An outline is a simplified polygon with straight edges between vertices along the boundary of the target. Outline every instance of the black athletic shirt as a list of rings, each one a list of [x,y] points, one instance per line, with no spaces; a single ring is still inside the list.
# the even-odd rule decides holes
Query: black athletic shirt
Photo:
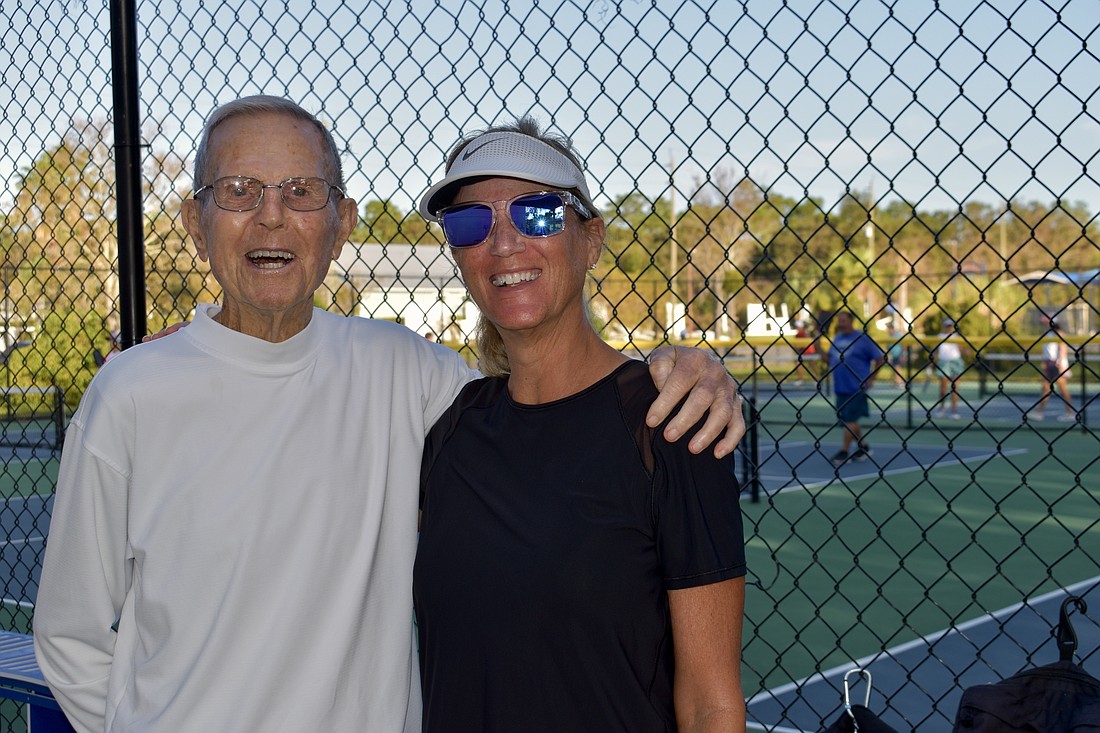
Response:
[[[414,578],[424,699],[424,733],[675,731],[672,691],[673,655],[667,591],[717,582],[745,574],[743,532],[732,458],[716,460],[709,451],[694,457],[687,449],[687,436],[670,445],[643,421],[656,392],[645,364],[634,360],[583,392],[553,403],[528,407],[511,401],[503,378],[482,379],[468,385],[431,431],[426,442],[421,485],[422,522]]]

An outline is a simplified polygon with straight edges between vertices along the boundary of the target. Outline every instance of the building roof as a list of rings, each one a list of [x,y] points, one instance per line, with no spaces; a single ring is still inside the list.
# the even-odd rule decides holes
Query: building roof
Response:
[[[463,287],[457,267],[442,246],[429,244],[422,245],[365,243],[361,244],[346,243],[339,258],[334,261],[330,269],[330,274],[341,278],[373,280],[387,287],[399,280],[413,289],[424,280],[429,280],[433,287]]]
[[[1064,271],[1060,269],[1056,269],[1048,271],[1035,271],[1016,276],[1014,278],[1021,284],[1026,285],[1051,284],[1070,285],[1081,288],[1092,285],[1100,284],[1100,269],[1095,269],[1079,271]]]

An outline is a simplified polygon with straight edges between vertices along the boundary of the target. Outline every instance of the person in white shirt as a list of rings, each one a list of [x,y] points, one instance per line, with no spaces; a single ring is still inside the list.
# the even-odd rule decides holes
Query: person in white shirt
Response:
[[[958,408],[958,380],[965,370],[962,346],[954,340],[958,335],[954,321],[948,318],[944,320],[939,337],[940,341],[934,351],[933,359],[939,378],[939,409],[937,415],[941,417],[948,415],[947,398],[949,390],[951,399],[950,418],[960,419]]]
[[[346,196],[337,147],[317,118],[284,98],[252,97],[224,104],[208,118],[195,160],[197,188],[182,208],[183,224],[223,290],[221,305],[201,305],[191,326],[179,333],[122,353],[93,378],[67,434],[34,618],[35,650],[44,676],[70,721],[80,733],[112,731],[418,731],[421,702],[412,626],[412,567],[416,544],[419,472],[424,436],[465,384],[476,376],[456,353],[395,324],[330,314],[312,306],[315,293],[357,220],[356,202]],[[690,445],[706,445],[726,429],[715,451],[728,454],[744,431],[731,381],[719,363],[689,352],[672,351],[679,373],[668,376],[669,358],[660,359],[668,385],[682,386],[703,370],[707,378],[673,421],[684,432],[711,406],[709,425]],[[655,421],[687,391],[668,389],[653,405]]]
[[[1040,421],[1044,419],[1044,408],[1052,392],[1052,387],[1057,387],[1064,404],[1064,413],[1058,420],[1069,422],[1077,419],[1068,385],[1068,380],[1071,374],[1069,360],[1069,347],[1063,338],[1059,324],[1051,319],[1048,337],[1043,346],[1043,379],[1041,397],[1033,410],[1027,414],[1030,420]]]

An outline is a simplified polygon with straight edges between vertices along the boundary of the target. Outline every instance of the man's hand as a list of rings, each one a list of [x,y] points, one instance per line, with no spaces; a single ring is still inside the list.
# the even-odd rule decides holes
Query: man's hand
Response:
[[[191,324],[189,321],[184,321],[167,326],[167,327],[162,330],[150,335],[143,336],[142,343],[153,341],[173,333]]]
[[[706,422],[689,444],[689,450],[696,455],[721,436],[724,429],[725,435],[714,445],[714,454],[718,459],[732,452],[746,432],[741,399],[737,391],[737,385],[720,360],[710,352],[699,348],[672,346],[662,346],[650,354],[650,373],[659,392],[647,415],[647,425],[657,427],[686,395],[687,401],[665,428],[664,437],[671,442],[680,438],[709,411]]]

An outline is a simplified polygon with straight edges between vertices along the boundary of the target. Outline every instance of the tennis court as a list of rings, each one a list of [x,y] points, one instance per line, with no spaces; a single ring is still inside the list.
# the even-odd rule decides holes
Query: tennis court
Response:
[[[65,410],[64,392],[56,386],[41,387],[7,387],[0,390],[0,448],[38,449],[38,453],[58,449],[63,442],[67,420]],[[25,451],[15,456],[17,457],[32,455]]]
[[[778,733],[821,730],[821,719],[832,721],[841,716],[845,674],[859,668],[871,674],[870,697],[865,680],[851,687],[851,702],[867,706],[896,730],[950,730],[950,715],[957,707],[963,689],[974,685],[996,683],[1010,671],[1049,664],[1059,658],[1049,631],[1058,624],[1059,610],[1068,592],[1083,598],[1090,608],[1100,607],[1100,578],[1093,578],[1066,589],[1050,592],[915,639],[758,694],[748,701],[749,730],[768,730]],[[1096,650],[1100,649],[1100,624],[1071,615],[1081,657],[1097,659]],[[1030,657],[1016,639],[1048,640]],[[769,723],[776,720],[784,721],[781,726]]]
[[[29,633],[32,614],[53,499],[59,461],[59,452],[28,448],[0,448],[6,470],[0,473],[0,529],[0,561],[6,569],[5,594],[0,600],[0,629]]]
[[[978,383],[962,384],[962,418],[937,417],[934,384],[924,390],[918,382],[906,390],[887,383],[876,387],[867,436],[874,450],[871,460],[834,467],[828,460],[840,440],[827,391],[805,386],[757,390],[756,456],[740,451],[738,471],[750,473],[758,481],[759,501],[743,500],[750,571],[745,627],[744,688],[749,701],[750,729],[784,732],[821,730],[842,711],[843,675],[858,666],[873,674],[870,707],[897,730],[948,731],[964,687],[999,679],[1058,658],[1050,634],[1061,601],[1072,591],[1090,602],[1089,613],[1075,615],[1079,660],[1100,661],[1100,552],[1081,547],[1078,539],[1096,534],[1100,500],[1084,483],[1099,454],[1094,434],[1080,427],[1099,418],[1095,397],[1078,411],[1080,423],[1027,422],[1028,400],[1003,389],[983,397]],[[6,629],[27,632],[29,627],[58,458],[54,426],[40,422],[41,441],[14,441],[1,449],[7,470],[0,475],[0,530],[4,531],[3,561],[10,570],[1,621]],[[23,437],[29,421],[11,421]]]
[[[834,467],[828,460],[841,440],[830,396],[812,387],[756,388],[756,452],[747,447],[739,457],[739,475],[751,474],[758,482],[743,498],[750,573],[746,605],[744,669],[751,730],[820,731],[835,720],[843,704],[843,675],[856,667],[872,672],[871,709],[897,730],[949,731],[964,687],[999,680],[1026,668],[1058,660],[1051,631],[1067,592],[1084,596],[1091,608],[1073,619],[1080,640],[1078,660],[1100,661],[1100,546],[1082,547],[1081,538],[1095,536],[1100,516],[1100,500],[1084,478],[1097,462],[1097,438],[1081,427],[1100,418],[1094,394],[1078,404],[1074,422],[1027,420],[1038,393],[1035,385],[983,394],[980,383],[961,384],[959,418],[938,414],[938,385],[876,385],[865,434],[874,450],[871,460]]]

